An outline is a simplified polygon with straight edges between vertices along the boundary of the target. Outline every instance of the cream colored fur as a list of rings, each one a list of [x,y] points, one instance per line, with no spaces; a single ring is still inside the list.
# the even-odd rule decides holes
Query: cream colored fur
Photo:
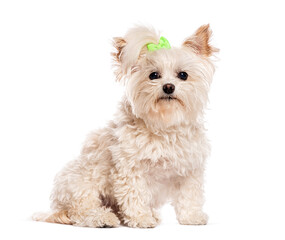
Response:
[[[159,222],[158,209],[167,201],[171,201],[175,209],[179,224],[207,224],[208,216],[202,211],[204,201],[203,192],[203,178],[205,161],[209,154],[210,148],[203,125],[203,112],[208,100],[208,93],[214,71],[214,67],[209,57],[217,50],[209,45],[209,40],[211,33],[208,25],[199,28],[196,33],[187,39],[180,48],[162,49],[152,52],[147,51],[146,44],[151,42],[156,44],[159,40],[159,36],[154,30],[144,27],[137,27],[130,30],[124,38],[114,38],[114,45],[116,50],[113,54],[115,60],[117,79],[125,82],[126,93],[121,102],[115,117],[105,128],[91,133],[88,137],[80,155],[77,159],[71,162],[56,176],[54,188],[51,197],[51,213],[34,215],[35,220],[68,224],[91,227],[116,227],[121,223],[131,227],[155,227]],[[160,99],[165,95],[161,87],[167,83],[175,84],[174,100]],[[188,72],[188,78],[185,82],[176,77],[179,71]],[[155,71],[161,73],[161,79],[150,80],[148,75]]]

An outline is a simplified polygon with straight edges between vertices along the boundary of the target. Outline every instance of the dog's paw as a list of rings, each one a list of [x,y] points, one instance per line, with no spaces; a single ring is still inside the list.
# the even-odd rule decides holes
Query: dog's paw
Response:
[[[153,209],[152,211],[152,215],[155,220],[156,220],[157,224],[160,224],[161,221],[159,212],[157,210]]]
[[[102,219],[100,223],[100,227],[118,227],[120,225],[120,221],[116,215],[114,213],[110,212],[105,214],[102,216]]]
[[[99,209],[97,210],[92,210],[87,213],[84,217],[80,217],[79,219],[74,219],[73,217],[74,225],[85,227],[92,227],[96,228],[109,227],[118,227],[120,223],[120,221],[116,215],[110,211],[106,211]]]
[[[194,212],[190,212],[186,215],[182,216],[179,216],[178,219],[179,223],[183,225],[206,225],[208,221],[208,215],[205,213],[201,211],[196,211]]]
[[[125,217],[124,222],[125,222],[127,226],[135,228],[152,228],[156,227],[158,223],[157,219],[152,216],[146,215],[142,215],[144,216],[134,217]]]

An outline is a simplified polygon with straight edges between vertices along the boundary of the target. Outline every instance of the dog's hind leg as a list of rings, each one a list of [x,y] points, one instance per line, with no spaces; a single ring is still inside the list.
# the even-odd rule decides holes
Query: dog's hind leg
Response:
[[[94,194],[84,195],[78,199],[74,200],[63,207],[62,203],[58,205],[59,206],[54,205],[55,209],[52,213],[38,213],[33,216],[33,219],[37,221],[42,221],[52,223],[68,224],[85,227],[116,227],[120,225],[120,221],[110,207],[106,207],[102,205],[102,202],[98,195],[93,193]]]
[[[73,201],[68,205],[70,206],[67,212],[67,216],[70,220],[70,223],[73,225],[85,227],[117,227],[120,223],[120,221],[110,207],[106,207],[102,205],[102,201],[100,198],[98,193],[93,193],[86,195],[81,196],[80,198]]]

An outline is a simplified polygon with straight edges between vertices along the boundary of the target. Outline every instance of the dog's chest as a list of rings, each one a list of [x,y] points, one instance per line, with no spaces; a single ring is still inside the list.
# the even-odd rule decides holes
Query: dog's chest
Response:
[[[118,143],[110,148],[114,157],[123,159],[134,166],[139,168],[141,167],[150,173],[153,172],[160,173],[165,176],[166,175],[172,176],[173,175],[185,176],[193,169],[201,167],[209,151],[209,146],[202,127],[201,128],[195,127],[181,127],[172,131],[164,132],[159,134],[155,134],[149,131],[145,126],[129,125],[124,125],[115,129],[114,133]]]
[[[139,158],[141,162],[147,165],[149,170],[149,174],[153,176],[158,179],[170,178],[178,175],[183,176],[187,175],[192,169],[200,167],[203,163],[205,158],[205,152],[207,148],[207,141],[199,134],[195,133],[185,134],[174,133],[159,137],[155,136],[148,136],[148,141],[145,145],[141,143],[141,147],[142,146],[138,152]]]

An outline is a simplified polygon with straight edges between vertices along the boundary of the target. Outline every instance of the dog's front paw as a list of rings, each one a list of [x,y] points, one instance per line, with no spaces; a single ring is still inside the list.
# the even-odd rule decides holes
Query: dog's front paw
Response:
[[[141,215],[143,216],[135,217],[125,217],[124,221],[127,225],[127,226],[135,228],[153,228],[158,225],[157,219],[152,216],[146,215]]]
[[[186,215],[182,216],[179,216],[178,219],[179,223],[183,225],[206,225],[208,221],[208,215],[205,213],[201,211],[193,211],[195,212],[190,212]]]

